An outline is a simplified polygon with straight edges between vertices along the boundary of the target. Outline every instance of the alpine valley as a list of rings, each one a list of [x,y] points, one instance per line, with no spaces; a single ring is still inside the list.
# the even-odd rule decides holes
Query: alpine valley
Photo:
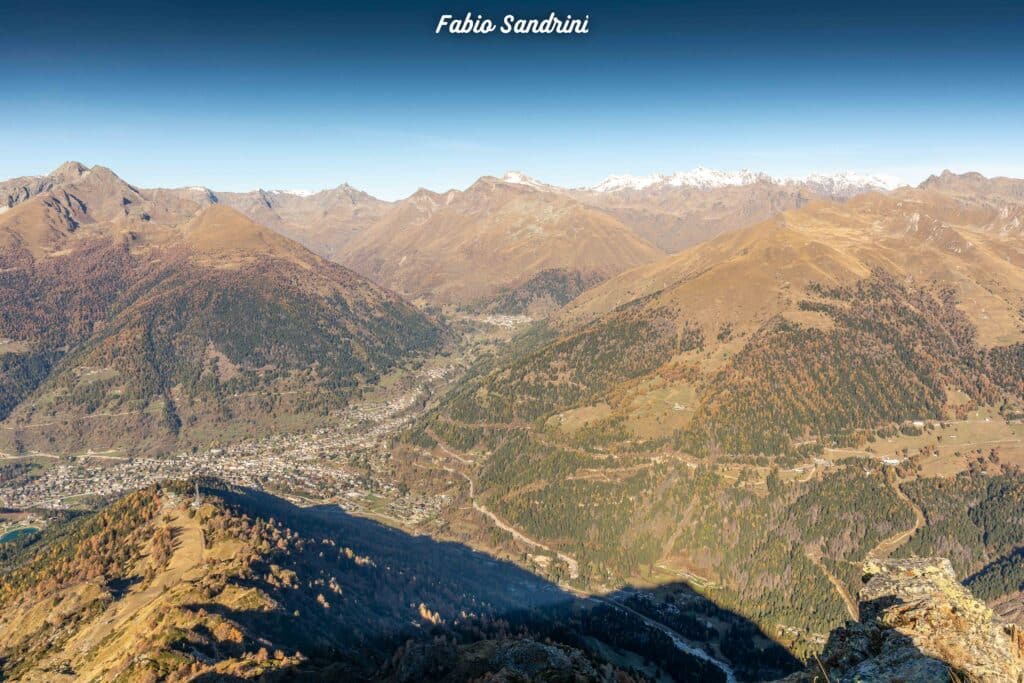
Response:
[[[419,191],[400,201],[383,201],[346,184],[319,192],[136,187],[105,167],[68,162],[49,174],[0,181],[0,679],[15,681],[375,680],[380,681],[1023,681],[1024,671],[1024,180],[943,171],[914,187],[857,172],[789,178],[705,169],[650,176],[613,175],[591,188],[562,188],[516,172],[480,178],[464,190]]]

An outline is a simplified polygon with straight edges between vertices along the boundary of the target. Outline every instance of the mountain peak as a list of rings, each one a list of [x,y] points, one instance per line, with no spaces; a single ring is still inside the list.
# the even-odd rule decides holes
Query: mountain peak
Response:
[[[671,174],[653,174],[644,176],[624,175],[612,175],[588,189],[595,192],[614,192],[624,190],[641,190],[649,188],[676,187],[691,187],[705,190],[733,186],[753,185],[758,183],[791,184],[809,184],[816,185],[832,194],[840,195],[872,189],[891,190],[899,185],[899,181],[894,177],[881,174],[868,174],[852,171],[844,171],[830,174],[812,173],[803,177],[776,178],[765,173],[741,169],[734,171],[711,169],[701,165],[689,171],[678,171]]]
[[[991,180],[979,172],[973,171],[961,173],[957,173],[945,168],[939,175],[931,175],[918,186],[922,189],[932,187],[948,187],[960,184],[972,184],[977,185]]]
[[[135,187],[125,181],[113,170],[108,167],[100,165],[96,165],[83,171],[79,176],[83,178],[88,176],[92,176],[108,180],[131,187]]]
[[[49,175],[54,178],[64,182],[78,178],[89,172],[90,168],[79,162],[71,160],[64,163],[52,171]]]
[[[899,179],[894,176],[878,173],[871,174],[848,170],[829,174],[812,173],[802,177],[787,178],[786,182],[801,184],[817,185],[830,194],[842,196],[869,190],[893,190],[903,184]]]
[[[286,189],[282,190],[268,190],[267,193],[279,195],[281,194],[294,196],[302,198],[307,198],[319,193],[319,191],[315,191],[303,189]]]
[[[274,255],[295,254],[304,250],[298,244],[255,222],[235,209],[222,204],[212,204],[201,211],[183,227],[183,232],[188,243],[194,250],[205,253],[233,253],[250,252],[266,255]]]
[[[541,189],[545,190],[556,189],[552,185],[539,181],[519,171],[512,170],[507,172],[499,179],[506,183],[526,186],[536,189]]]
[[[598,192],[610,192],[622,190],[641,190],[652,186],[679,187],[685,186],[706,189],[737,185],[747,185],[759,182],[771,182],[772,178],[764,174],[742,169],[735,171],[725,171],[699,166],[689,171],[678,171],[671,174],[654,174],[643,176],[635,176],[626,174],[609,176],[596,185],[588,189]]]
[[[439,193],[423,187],[419,187],[412,195],[410,195],[408,199],[413,200],[420,201],[424,200],[435,201],[447,193]]]

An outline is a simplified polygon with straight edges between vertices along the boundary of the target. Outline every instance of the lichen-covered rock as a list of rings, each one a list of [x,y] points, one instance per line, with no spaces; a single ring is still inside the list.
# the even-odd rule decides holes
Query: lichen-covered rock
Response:
[[[861,620],[833,631],[818,661],[812,661],[807,670],[784,679],[793,683],[826,679],[833,683],[867,683],[880,682],[924,683],[966,681],[981,683],[1024,683],[1024,635],[1017,626],[1001,622],[988,608],[959,583],[949,561],[940,557],[867,561],[864,567],[866,585],[859,594]]]

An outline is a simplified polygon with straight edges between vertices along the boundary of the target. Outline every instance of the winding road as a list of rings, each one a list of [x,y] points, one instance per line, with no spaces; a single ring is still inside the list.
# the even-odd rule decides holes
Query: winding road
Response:
[[[661,631],[671,639],[676,648],[713,665],[722,671],[725,676],[727,683],[738,683],[731,667],[727,664],[709,654],[704,650],[691,645],[675,630],[611,598],[596,596],[587,596],[586,600],[614,607],[627,612],[641,619],[645,624]]]
[[[462,477],[468,482],[470,501],[473,509],[486,516],[498,528],[510,534],[517,540],[523,543],[556,555],[561,560],[568,566],[570,577],[574,579],[579,577],[579,566],[577,561],[572,557],[526,535],[514,527],[508,524],[485,506],[477,502],[475,488],[475,483],[472,477],[461,471],[446,465],[441,465],[444,470]],[[450,450],[439,442],[439,447],[448,455],[465,464],[472,464]]]
[[[809,548],[806,551],[806,555],[811,562],[823,573],[836,589],[844,603],[849,616],[855,621],[859,621],[859,608],[856,602],[852,598],[843,582],[831,572],[828,568],[821,560],[821,554],[820,549],[813,550]]]
[[[632,614],[649,626],[660,631],[670,638],[676,648],[688,654],[711,664],[723,672],[727,683],[738,683],[735,674],[730,665],[718,659],[699,647],[690,644],[675,630],[643,614],[612,598],[587,594],[569,585],[560,583],[560,587],[572,593],[583,600],[616,608]],[[568,566],[571,578],[578,578],[579,574],[578,562],[572,557],[559,551],[554,550],[547,545],[529,537],[503,520],[476,500],[475,484],[473,478],[464,472],[444,464],[440,464],[441,468],[448,472],[459,475],[467,481],[469,489],[469,496],[473,509],[488,517],[497,527],[509,533],[519,541],[554,554]],[[468,466],[472,463],[449,449],[432,434],[441,450],[447,455]]]
[[[867,555],[865,559],[869,560],[887,557],[904,544],[912,535],[925,526],[926,520],[924,513],[902,490],[899,481],[894,481],[889,484],[899,498],[912,509],[915,519],[913,526],[879,542]]]
[[[865,560],[881,559],[890,555],[900,547],[925,525],[926,519],[922,510],[902,491],[899,481],[890,481],[889,484],[897,496],[902,501],[913,511],[915,519],[914,523],[910,528],[895,534],[881,541],[866,554]],[[805,550],[807,558],[817,566],[836,589],[843,601],[850,616],[854,621],[859,620],[859,607],[850,595],[846,586],[822,563],[820,551],[809,548]]]

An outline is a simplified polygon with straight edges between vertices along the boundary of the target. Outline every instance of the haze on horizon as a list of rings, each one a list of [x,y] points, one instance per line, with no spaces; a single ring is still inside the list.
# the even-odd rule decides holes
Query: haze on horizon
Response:
[[[551,183],[570,187],[595,184],[609,174],[667,173],[698,167],[759,170],[779,177],[845,170],[889,174],[911,184],[944,169],[1024,177],[1024,53],[1018,44],[1024,9],[1015,3],[986,1],[967,7],[945,2],[873,3],[830,7],[808,2],[646,2],[623,8],[604,3],[479,2],[472,10],[487,15],[542,16],[551,11],[591,15],[591,35],[570,37],[438,36],[432,32],[438,15],[453,8],[434,3],[388,2],[364,5],[301,1],[282,8],[265,2],[225,3],[213,8],[188,2],[140,8],[119,0],[75,8],[18,1],[6,3],[6,19],[18,28],[0,44],[0,60],[8,67],[0,118],[0,178],[49,171],[67,159],[108,166],[140,186],[204,185],[220,190],[321,189],[345,182],[387,200],[406,196],[422,186],[438,191],[465,187],[479,176],[516,169]]]

